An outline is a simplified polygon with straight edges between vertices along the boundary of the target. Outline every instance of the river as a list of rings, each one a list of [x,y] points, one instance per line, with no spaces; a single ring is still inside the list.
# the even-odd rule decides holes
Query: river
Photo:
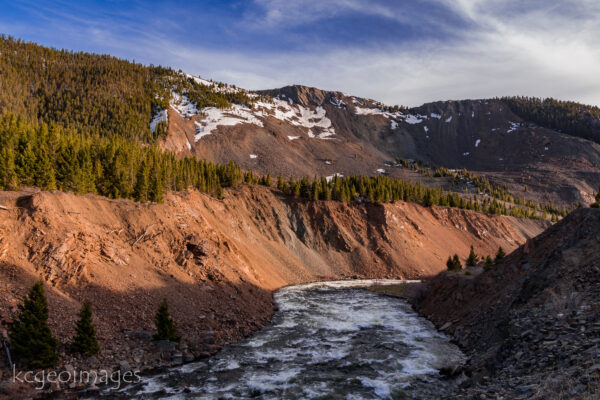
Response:
[[[376,281],[365,280],[314,283],[287,287],[275,292],[275,301],[279,308],[271,323],[245,341],[227,347],[209,359],[184,365],[153,376],[145,376],[140,383],[104,395],[117,398],[224,399],[381,399],[436,398],[448,391],[451,384],[440,376],[439,368],[464,361],[464,355],[426,319],[420,317],[403,300],[374,293],[363,288]],[[382,284],[397,283],[388,280],[378,282]]]

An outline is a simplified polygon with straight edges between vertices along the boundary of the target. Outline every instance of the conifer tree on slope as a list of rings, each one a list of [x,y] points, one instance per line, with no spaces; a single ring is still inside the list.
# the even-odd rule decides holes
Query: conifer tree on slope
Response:
[[[76,334],[71,349],[76,352],[91,356],[95,355],[99,352],[100,348],[96,338],[96,331],[92,321],[92,313],[89,301],[85,301],[79,314],[79,319],[76,326]]]
[[[454,266],[452,258],[452,256],[449,256],[447,261],[446,264],[447,270],[452,271],[454,270]]]
[[[163,299],[156,314],[155,319],[155,325],[158,332],[153,336],[154,340],[163,340],[178,341],[182,338],[177,332],[173,321],[169,316],[167,299]]]
[[[462,264],[457,254],[455,254],[452,259],[453,264],[455,272],[456,271],[460,271],[462,268]]]
[[[475,265],[477,261],[477,256],[472,245],[471,244],[469,256],[468,257],[466,263],[467,266],[475,266]]]
[[[459,271],[462,269],[462,265],[459,258],[457,254],[453,255],[455,256],[449,256],[449,257],[446,263],[447,269],[450,271]]]
[[[500,260],[506,256],[506,254],[502,247],[499,247],[495,257],[495,261],[499,261]]]
[[[16,361],[24,366],[32,368],[46,368],[55,365],[58,360],[58,355],[56,349],[58,342],[53,336],[47,323],[48,317],[48,306],[44,291],[43,282],[40,280],[33,285],[23,302],[19,307],[20,313],[17,319],[10,328],[10,338],[12,354]]]

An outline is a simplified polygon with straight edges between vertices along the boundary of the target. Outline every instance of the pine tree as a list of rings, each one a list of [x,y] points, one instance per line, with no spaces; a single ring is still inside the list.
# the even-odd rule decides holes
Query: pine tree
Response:
[[[319,180],[315,177],[313,181],[312,186],[311,200],[319,200],[320,196],[320,180]]]
[[[505,253],[502,247],[499,247],[495,257],[495,260],[496,262],[504,258],[506,254]]]
[[[135,185],[134,190],[134,194],[135,200],[140,202],[144,202],[148,201],[149,177],[149,173],[146,162],[143,161],[137,172]]]
[[[164,190],[162,178],[161,178],[159,169],[156,166],[156,161],[151,170],[149,179],[150,181],[148,189],[148,196],[149,200],[154,202],[161,203],[164,201]]]
[[[468,257],[466,263],[467,266],[475,266],[475,265],[477,261],[477,255],[475,254],[473,246],[471,244],[469,256]]]
[[[4,148],[0,154],[0,189],[9,190],[15,190],[19,188],[19,183],[17,175],[15,171],[14,156],[13,152],[8,148]]]
[[[158,332],[153,336],[154,340],[163,340],[178,341],[182,338],[177,333],[173,320],[170,318],[168,310],[168,304],[166,299],[163,299],[156,314],[155,319],[155,325]]]
[[[450,271],[460,271],[462,268],[462,264],[457,254],[453,255],[455,256],[449,256],[449,257],[446,263],[447,269]]]
[[[75,352],[81,353],[90,356],[92,356],[98,353],[100,349],[96,337],[96,331],[92,322],[92,313],[89,301],[85,301],[79,314],[79,319],[76,326],[76,334],[71,349]]]
[[[428,190],[425,195],[423,202],[423,205],[426,207],[432,207],[435,203],[434,199],[430,190]]]
[[[447,270],[452,271],[454,270],[454,265],[452,260],[452,256],[449,256],[447,262],[446,261]]]
[[[455,254],[452,259],[453,266],[453,270],[458,271],[462,269],[462,264],[457,254]]]
[[[277,187],[282,193],[287,194],[287,183],[280,174],[279,176],[278,174],[277,181]]]
[[[224,192],[222,187],[219,183],[216,188],[216,192],[215,194],[218,199],[222,200],[224,197]]]
[[[48,317],[48,307],[44,289],[43,282],[40,280],[34,284],[25,298],[23,304],[19,306],[20,314],[17,319],[10,328],[10,337],[12,353],[16,361],[30,368],[46,368],[55,365],[58,360],[58,355],[56,349],[58,342],[53,336],[47,323]]]

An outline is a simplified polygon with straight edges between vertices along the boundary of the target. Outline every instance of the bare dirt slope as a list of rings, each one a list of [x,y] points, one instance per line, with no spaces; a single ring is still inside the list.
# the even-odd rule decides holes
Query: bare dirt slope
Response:
[[[597,398],[600,393],[600,316],[598,312],[600,308],[600,209],[581,209],[573,212],[567,217],[521,247],[486,272],[476,267],[470,277],[460,273],[442,273],[431,282],[426,295],[417,302],[417,309],[448,332],[472,356],[467,372],[472,378],[456,396],[467,398],[501,397],[508,398]]]
[[[197,192],[168,195],[164,204],[147,204],[54,192],[0,192],[0,204],[8,208],[0,210],[0,315],[3,329],[15,314],[16,306],[29,286],[40,276],[48,283],[51,328],[64,344],[73,336],[76,314],[84,298],[91,300],[103,350],[98,358],[100,364],[126,358],[132,366],[142,368],[156,365],[146,332],[152,332],[154,312],[162,298],[167,298],[174,318],[185,339],[184,356],[199,356],[225,343],[237,340],[258,328],[268,320],[273,310],[271,291],[285,285],[316,280],[356,277],[414,278],[435,273],[442,269],[448,255],[455,252],[465,257],[471,244],[482,254],[493,253],[499,245],[511,250],[542,230],[547,222],[492,216],[456,209],[436,208],[429,209],[413,204],[402,203],[382,205],[300,201],[282,196],[272,189],[246,186],[226,191],[223,202]]]

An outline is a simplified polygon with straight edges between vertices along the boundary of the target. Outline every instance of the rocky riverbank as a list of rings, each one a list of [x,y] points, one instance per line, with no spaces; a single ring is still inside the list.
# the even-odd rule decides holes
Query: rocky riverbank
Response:
[[[557,224],[524,245],[486,271],[479,267],[469,269],[469,274],[463,272],[444,272],[427,283],[424,295],[413,298],[414,307],[443,331],[453,337],[469,358],[466,368],[456,377],[461,383],[458,390],[448,398],[488,399],[596,399],[600,397],[600,287],[600,210],[582,209],[574,212]]]

